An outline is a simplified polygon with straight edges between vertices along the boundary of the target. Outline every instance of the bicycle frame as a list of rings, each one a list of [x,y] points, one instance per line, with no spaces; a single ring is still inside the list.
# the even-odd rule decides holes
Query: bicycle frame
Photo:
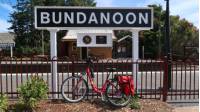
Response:
[[[89,79],[90,84],[92,87],[93,91],[99,94],[101,94],[105,93],[107,85],[108,84],[112,82],[109,80],[108,79],[110,75],[110,73],[108,74],[106,80],[100,89],[99,87],[98,89],[97,85],[95,85],[93,80],[91,76],[92,73],[94,73],[90,70],[93,68],[87,67],[86,70],[86,75]],[[83,80],[83,77],[82,78]]]
[[[121,106],[126,106],[130,101],[131,96],[129,94],[128,96],[122,92],[122,91],[119,84],[118,83],[116,78],[108,79],[111,74],[113,75],[113,71],[117,70],[114,68],[107,68],[107,70],[109,70],[108,74],[106,77],[106,79],[100,88],[97,87],[99,86],[95,84],[93,78],[94,73],[93,68],[93,64],[89,58],[86,62],[87,62],[87,66],[85,70],[81,73],[74,76],[74,75],[71,76],[66,79],[63,83],[61,87],[62,89],[62,95],[64,99],[70,102],[74,102],[73,103],[81,101],[86,95],[88,91],[88,84],[90,84],[92,88],[93,92],[98,93],[96,94],[101,95],[102,101],[107,101],[113,105],[114,106],[123,107]],[[66,86],[69,88],[71,85],[71,89],[67,91],[64,90],[65,86]],[[71,83],[72,80],[72,85],[68,84]],[[70,93],[68,94],[67,92],[69,92]],[[69,94],[73,94],[71,95],[70,96]],[[120,101],[122,100],[123,102]],[[69,95],[67,96],[67,94]],[[68,85],[65,85],[66,84]]]

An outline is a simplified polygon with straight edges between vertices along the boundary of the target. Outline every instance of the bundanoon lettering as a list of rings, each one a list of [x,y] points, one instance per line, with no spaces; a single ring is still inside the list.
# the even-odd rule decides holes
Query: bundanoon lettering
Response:
[[[88,17],[85,13],[81,12],[53,12],[55,11],[49,12],[44,12],[46,11],[42,12],[41,11],[40,16],[41,24],[50,24],[48,23],[59,24],[63,23],[66,24],[97,24],[95,25],[102,24],[121,24],[124,22],[128,24],[135,24],[137,21],[139,25],[140,24],[150,24],[148,23],[152,21],[149,21],[149,15],[147,12],[143,13],[140,13],[140,12],[136,14],[132,12],[130,12],[124,15],[122,13],[118,12],[116,12],[112,14],[108,12],[106,13],[101,12],[99,13],[91,12]]]

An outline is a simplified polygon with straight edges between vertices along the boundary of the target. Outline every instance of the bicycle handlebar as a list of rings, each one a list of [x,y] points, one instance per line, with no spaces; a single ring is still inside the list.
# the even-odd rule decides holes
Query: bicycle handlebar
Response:
[[[91,59],[91,57],[88,57],[86,60],[87,65],[88,64],[92,64],[93,63]]]
[[[97,58],[89,56],[86,60],[86,64],[90,67],[94,67],[93,62],[95,60],[97,60]]]
[[[90,65],[93,64],[93,61],[98,59],[96,57],[92,57],[90,56],[86,59],[86,63]]]

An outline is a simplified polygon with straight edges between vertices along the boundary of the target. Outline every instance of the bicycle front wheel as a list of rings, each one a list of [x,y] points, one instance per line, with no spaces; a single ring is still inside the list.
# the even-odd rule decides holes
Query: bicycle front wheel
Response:
[[[106,94],[105,94],[108,101],[111,105],[118,107],[123,107],[127,105],[130,101],[131,99],[131,95],[127,95],[123,93],[122,92],[120,89],[119,85],[117,80],[113,80],[112,82],[108,84],[106,91]]]
[[[70,77],[65,80],[64,81],[62,84],[61,89],[63,98],[69,102],[73,103],[81,101],[85,96],[88,91],[88,86],[86,81],[82,78],[78,76],[72,77],[74,76]]]

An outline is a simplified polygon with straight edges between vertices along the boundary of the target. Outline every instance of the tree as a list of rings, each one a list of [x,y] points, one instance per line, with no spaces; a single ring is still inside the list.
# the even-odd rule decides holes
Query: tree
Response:
[[[158,56],[156,55],[160,56],[161,55],[161,51],[163,51],[163,46],[164,46],[163,42],[164,36],[164,28],[163,30],[164,24],[164,13],[166,13],[162,10],[162,6],[153,5],[149,5],[149,7],[153,7],[154,9],[154,28],[152,30],[148,31],[140,31],[139,37],[140,45],[139,43],[140,47],[139,48],[143,48],[140,46],[144,46],[145,48],[145,54],[152,58]],[[115,33],[118,38],[119,39],[126,35],[131,35],[131,32],[129,31],[116,31],[116,33]],[[132,43],[129,43],[131,44],[127,46],[132,46]],[[141,53],[141,49],[139,50]]]
[[[184,46],[187,45],[198,46],[198,37],[199,33],[197,28],[191,23],[189,22],[185,19],[180,19],[180,17],[178,16],[172,16],[171,14],[170,19],[170,28],[171,32],[170,33],[171,43],[172,55],[175,56],[175,55],[180,57],[177,58],[183,58],[184,56]],[[165,10],[164,12],[161,6],[153,5],[149,5],[149,7],[153,7],[154,9],[154,27],[152,30],[143,32],[144,36],[144,44],[146,47],[145,52],[151,52],[153,57],[155,58],[161,56],[158,54],[162,54],[162,57],[165,53],[165,39],[164,34],[165,34],[164,30],[165,14]],[[160,49],[159,47],[160,44]]]
[[[165,24],[164,26],[165,20],[165,11],[163,10],[161,5],[149,5],[149,7],[153,7],[154,11],[154,28],[148,31],[141,31],[139,40],[140,42],[140,49],[144,44],[144,52],[148,55],[145,55],[149,58],[157,58],[161,57],[165,55],[165,35],[164,37],[165,31]],[[170,36],[171,40],[171,44],[172,54],[179,56],[179,58],[183,58],[184,56],[184,46],[186,45],[198,47],[199,37],[198,39],[199,32],[197,28],[191,23],[184,19],[180,19],[179,16],[172,16],[171,14],[170,19],[170,26],[171,32]],[[131,32],[127,31],[116,31],[115,33],[118,38],[119,39],[126,35],[131,35]],[[197,51],[189,53],[192,55],[197,52]]]
[[[33,2],[37,2],[39,4],[43,5],[43,1],[35,0],[34,1],[30,0],[17,0],[17,2],[16,6],[12,7],[16,10],[11,14],[11,18],[9,22],[13,25],[8,29],[13,29],[13,30],[16,35],[15,39],[16,47],[15,52],[18,54],[24,55],[33,54],[37,54],[41,52],[41,31],[39,31],[34,29],[33,17],[33,6],[36,4]]]
[[[179,16],[171,16],[171,26],[172,24],[171,31],[171,38],[172,50],[172,54],[173,54],[177,57],[183,57],[184,55],[184,46],[189,46],[198,47],[199,41],[198,35],[199,33],[197,28],[192,24],[188,22],[188,21],[184,19],[180,19]],[[191,52],[190,51],[189,55],[198,55],[196,51],[195,53],[195,50]]]
[[[95,0],[66,0],[66,1],[65,5],[68,6],[90,6],[95,7],[96,6],[96,2],[93,1]]]
[[[161,56],[164,53],[160,51],[164,51],[164,21],[165,10],[164,12],[161,5],[157,6],[158,5],[149,5],[149,7],[153,7],[154,11],[154,25],[152,30],[148,31],[143,31],[141,32],[143,36],[143,39],[142,37],[144,48],[145,46],[144,52],[150,56],[147,57],[154,58]]]
[[[95,0],[61,0],[17,0],[17,4],[12,8],[16,9],[14,11],[10,16],[11,17],[9,21],[12,25],[9,29],[13,30],[16,35],[15,40],[16,45],[15,49],[15,53],[22,55],[35,54],[40,54],[42,50],[42,44],[41,31],[34,28],[34,6],[79,6],[94,6],[97,4],[93,1]],[[44,31],[44,40],[45,50],[46,54],[49,53],[49,33],[48,31]],[[62,31],[58,32],[58,41],[60,41],[60,37],[64,35],[65,35],[66,31]]]

